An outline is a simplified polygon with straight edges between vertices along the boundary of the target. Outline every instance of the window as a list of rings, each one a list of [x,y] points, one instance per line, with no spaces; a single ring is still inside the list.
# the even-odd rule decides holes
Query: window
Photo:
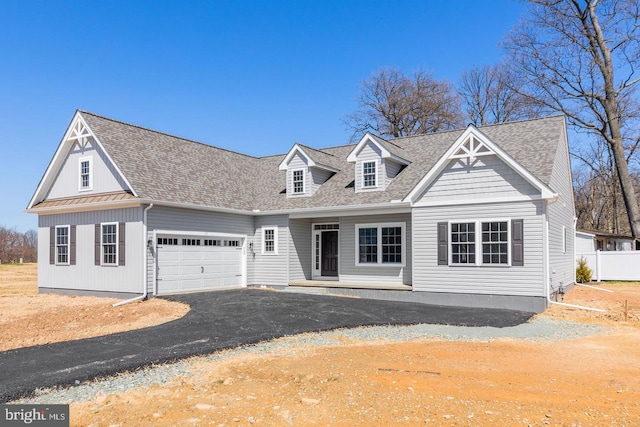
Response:
[[[55,228],[55,265],[69,265],[69,226],[60,226]]]
[[[510,244],[516,249],[521,258],[522,246],[521,231],[518,231],[518,238],[511,236],[510,222],[506,220],[492,221],[456,222],[449,223],[450,251],[450,257],[449,264],[456,265],[510,265]],[[512,220],[513,223],[518,225],[518,230],[522,228],[522,220]],[[447,264],[445,252],[444,262],[442,262],[439,249],[438,264]],[[522,265],[520,257],[513,265]],[[442,244],[439,236],[439,245]],[[444,242],[446,246],[446,237]]]
[[[277,227],[262,227],[262,254],[272,255],[276,255],[278,253],[277,236]]]
[[[454,264],[475,264],[475,223],[451,223],[451,251],[452,257],[451,262]]]
[[[376,187],[376,161],[372,161],[368,162],[363,162],[363,187],[367,188]]]
[[[200,246],[201,244],[201,243],[200,239],[196,239],[184,238],[182,240],[182,245],[185,246]]]
[[[92,158],[80,158],[79,161],[79,191],[88,190],[92,189]]]
[[[566,226],[563,226],[562,243],[562,252],[565,253],[567,252],[567,230]]]
[[[359,263],[378,263],[378,239],[377,241],[378,232],[378,228],[359,228]]]
[[[224,246],[231,247],[239,247],[240,245],[240,241],[238,240],[225,240],[224,242]]]
[[[303,194],[304,192],[304,171],[305,170],[302,169],[298,170],[294,170],[292,171],[293,193],[296,194]]]
[[[101,236],[101,244],[102,256],[101,254],[102,265],[118,265],[118,255],[117,251],[118,245],[118,224],[116,223],[101,224],[102,231]]]
[[[203,243],[205,247],[206,246],[222,246],[222,242],[221,240],[209,239],[204,239]]]
[[[157,240],[158,245],[178,245],[178,239],[176,238],[164,238],[158,237]]]
[[[389,223],[387,224],[368,224],[356,225],[356,265],[385,265],[389,264],[400,265],[404,265],[405,239],[405,223]]]
[[[508,264],[508,230],[507,221],[501,221],[497,222],[482,222],[482,260],[483,264]]]

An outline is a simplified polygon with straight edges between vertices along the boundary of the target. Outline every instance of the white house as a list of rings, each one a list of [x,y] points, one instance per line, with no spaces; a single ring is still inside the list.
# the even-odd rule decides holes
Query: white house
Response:
[[[77,110],[26,210],[39,215],[39,291],[131,297],[253,286],[330,286],[335,293],[439,304],[511,308],[541,312],[547,307],[547,296],[574,282],[574,206],[564,117],[555,117],[387,140],[367,132],[357,144],[318,149],[295,143],[287,154],[257,158],[136,126]]]

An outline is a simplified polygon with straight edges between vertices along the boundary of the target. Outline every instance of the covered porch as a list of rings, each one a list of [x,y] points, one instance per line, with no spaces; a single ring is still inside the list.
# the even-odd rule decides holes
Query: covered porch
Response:
[[[412,291],[412,286],[403,284],[391,283],[377,283],[355,282],[348,282],[333,280],[295,280],[288,283],[289,287],[320,288],[354,289],[382,290],[403,291]]]

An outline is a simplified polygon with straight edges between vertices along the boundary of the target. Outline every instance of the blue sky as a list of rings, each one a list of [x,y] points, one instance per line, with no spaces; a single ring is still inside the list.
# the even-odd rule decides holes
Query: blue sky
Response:
[[[347,143],[350,136],[341,119],[357,108],[355,100],[361,81],[382,67],[396,67],[408,74],[421,68],[431,71],[436,78],[457,82],[461,72],[473,66],[498,63],[502,53],[498,45],[503,35],[516,24],[525,7],[521,2],[509,0],[391,1],[149,1],[56,1],[0,0],[0,219],[0,225],[24,231],[37,227],[37,216],[23,213],[76,109],[81,109],[146,127],[257,156],[284,153],[297,141],[319,148]]]

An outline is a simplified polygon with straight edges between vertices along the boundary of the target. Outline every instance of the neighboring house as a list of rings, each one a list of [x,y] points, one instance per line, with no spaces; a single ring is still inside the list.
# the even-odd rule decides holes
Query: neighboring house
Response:
[[[576,253],[589,253],[597,251],[595,250],[606,251],[634,251],[638,250],[638,240],[630,236],[596,231],[576,230]]]
[[[331,286],[333,293],[451,305],[497,307],[541,311],[547,306],[547,296],[574,282],[574,206],[564,116],[548,118],[386,140],[367,132],[357,144],[317,150],[297,143],[284,155],[256,158],[109,119],[79,110],[74,116],[26,211],[39,214],[39,291],[131,297],[250,286]]]

